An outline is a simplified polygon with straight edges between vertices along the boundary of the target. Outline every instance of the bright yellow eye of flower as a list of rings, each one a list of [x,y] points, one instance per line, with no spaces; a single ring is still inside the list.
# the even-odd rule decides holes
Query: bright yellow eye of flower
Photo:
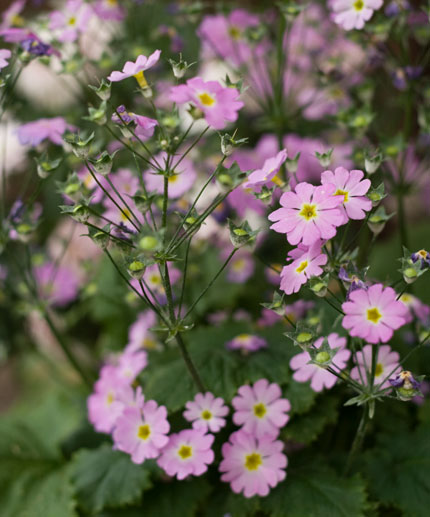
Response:
[[[198,97],[201,103],[205,106],[211,106],[215,103],[215,99],[212,96],[205,92],[198,95]]]
[[[228,31],[230,35],[233,39],[237,40],[240,38],[241,34],[241,33],[240,29],[236,26],[231,26]]]
[[[342,189],[337,189],[335,193],[334,194],[335,196],[339,195],[343,195],[344,197],[344,203],[347,203],[349,199],[349,193],[346,191],[340,190]]]
[[[299,215],[306,219],[308,221],[312,219],[313,218],[317,217],[316,205],[306,204],[305,203],[302,207],[301,212],[300,210]]]
[[[178,175],[171,175],[173,176],[169,176],[168,180],[169,184],[171,184],[176,183],[178,179]]]
[[[367,319],[372,322],[372,323],[377,324],[382,317],[382,315],[379,311],[378,308],[372,308],[367,310]]]
[[[114,397],[112,393],[110,392],[109,392],[106,399],[107,405],[110,406],[113,402],[114,401]]]
[[[356,0],[353,5],[356,11],[361,11],[364,7],[364,1],[362,0]]]
[[[201,417],[205,420],[210,420],[212,417],[212,413],[208,410],[204,410],[201,415]]]
[[[138,437],[144,440],[147,440],[149,437],[151,433],[151,430],[149,425],[148,424],[144,424],[144,425],[139,426],[138,433]]]
[[[262,458],[260,454],[258,453],[252,453],[248,455],[247,455],[245,459],[245,467],[249,470],[257,470],[262,463]]]
[[[299,266],[296,270],[297,273],[301,273],[307,268],[308,264],[308,262],[306,261],[302,261]]]
[[[137,81],[139,85],[143,90],[145,88],[149,85],[148,84],[143,71],[141,71],[134,75],[134,76]]]
[[[263,403],[259,403],[253,406],[255,407],[253,408],[255,416],[259,417],[257,418],[261,418],[266,414],[267,410],[266,407]]]
[[[178,456],[179,454],[180,458],[184,460],[192,456],[192,449],[191,447],[186,445],[182,445],[178,451]]]
[[[380,376],[383,372],[383,365],[381,363],[377,363],[375,370],[375,377],[376,377]]]
[[[68,23],[70,26],[74,26],[75,25],[77,20],[76,19],[75,17],[71,17],[70,19],[69,17]]]

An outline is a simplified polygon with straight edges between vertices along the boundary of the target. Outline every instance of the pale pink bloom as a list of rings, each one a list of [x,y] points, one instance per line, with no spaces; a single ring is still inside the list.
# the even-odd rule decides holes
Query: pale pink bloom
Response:
[[[403,293],[398,300],[405,304],[409,311],[405,316],[405,324],[410,323],[414,318],[418,318],[423,326],[427,326],[430,321],[430,307],[422,302],[416,297],[408,293]]]
[[[119,0],[97,0],[93,7],[94,11],[101,19],[106,20],[112,20],[121,21],[126,16],[126,11],[123,6],[120,5]]]
[[[337,187],[333,195],[344,195],[343,204],[339,206],[344,216],[344,224],[349,219],[359,220],[365,218],[365,212],[370,211],[372,207],[372,202],[365,196],[371,185],[370,179],[363,179],[364,173],[360,170],[351,170],[350,172],[342,167],[337,167],[334,172],[327,170],[322,173],[321,178],[321,184],[333,184]]]
[[[145,350],[141,350],[134,352],[130,352],[126,349],[120,356],[116,367],[119,378],[123,379],[123,380],[132,384],[135,379],[148,364],[147,354]]]
[[[116,71],[112,72],[107,78],[112,82],[117,82],[133,76],[139,76],[145,71],[154,66],[158,61],[160,57],[161,50],[156,50],[148,57],[143,55],[139,55],[135,62],[127,61],[123,67],[122,72]]]
[[[210,434],[205,434],[205,431],[201,429],[187,429],[175,434],[170,435],[169,442],[162,452],[161,458],[160,456],[156,463],[170,476],[176,476],[180,480],[184,479],[190,475],[199,476],[206,472],[209,464],[213,463],[214,455],[211,446],[214,440],[214,436]]]
[[[43,300],[49,303],[60,307],[69,304],[77,297],[79,288],[79,280],[76,274],[70,269],[64,266],[58,266],[52,262],[48,262],[34,268],[34,276],[37,286],[39,297]]]
[[[178,104],[182,104],[191,102],[203,112],[206,122],[215,129],[224,129],[228,122],[233,122],[237,120],[238,116],[238,111],[244,106],[243,102],[238,100],[240,94],[236,89],[222,86],[218,81],[211,81],[205,82],[200,77],[196,77],[187,81],[186,84],[172,87],[170,93],[170,100]]]
[[[26,4],[26,0],[17,0],[11,4],[7,9],[5,9],[2,15],[2,21],[0,25],[0,30],[4,30],[15,25],[23,21],[19,15],[23,10]]]
[[[0,70],[8,66],[9,64],[7,60],[11,57],[11,51],[8,49],[0,49]]]
[[[303,284],[305,284],[312,276],[320,276],[323,272],[322,266],[327,263],[327,255],[323,254],[321,249],[322,243],[319,239],[310,246],[305,246],[302,244],[288,253],[290,263],[282,269],[280,277],[281,277],[280,287],[287,295],[298,292]]]
[[[255,264],[252,255],[245,250],[242,252],[240,251],[232,258],[227,267],[227,278],[230,282],[235,283],[243,283],[247,281],[253,274],[255,269]],[[221,254],[222,257],[225,254]]]
[[[63,11],[55,11],[50,14],[49,30],[59,31],[58,40],[62,42],[72,42],[76,40],[79,34],[85,31],[92,14],[91,8],[80,0],[68,0]]]
[[[345,314],[342,323],[343,327],[348,329],[350,335],[363,338],[370,343],[386,342],[390,340],[394,331],[405,324],[407,313],[407,307],[401,302],[396,300],[396,292],[390,287],[385,287],[381,284],[376,284],[367,289],[360,289],[350,292],[348,301],[342,304],[342,308]]]
[[[139,405],[132,407],[126,407],[116,422],[113,434],[114,445],[117,449],[130,454],[132,461],[137,464],[143,463],[145,459],[156,458],[160,455],[161,449],[166,446],[169,441],[167,434],[170,430],[170,426],[167,419],[167,409],[163,406],[158,406],[156,402],[152,400],[144,402],[143,397]]]
[[[128,340],[126,351],[130,352],[135,352],[144,349],[152,349],[157,347],[157,341],[154,335],[149,329],[156,325],[156,317],[154,312],[148,310],[139,314],[136,322],[131,325],[129,329]]]
[[[111,118],[113,122],[120,125],[121,130],[125,137],[133,139],[135,136],[144,142],[153,136],[155,128],[158,124],[157,120],[140,115],[127,111],[124,105],[119,105]],[[135,125],[133,132],[127,129],[127,127],[132,121]]]
[[[63,135],[68,130],[72,132],[75,128],[67,123],[63,117],[55,117],[53,118],[43,118],[21,125],[18,130],[18,139],[22,145],[30,145],[34,147],[38,145],[44,140],[48,139],[55,144],[59,145],[63,145]]]
[[[256,335],[246,334],[240,334],[225,344],[226,347],[231,350],[239,350],[243,353],[246,354],[250,352],[254,352],[262,348],[267,348],[267,343],[266,339]]]
[[[187,421],[192,422],[193,429],[199,429],[208,432],[216,433],[227,424],[224,417],[228,414],[229,410],[225,404],[223,399],[219,397],[215,398],[213,394],[207,391],[205,394],[199,393],[195,396],[194,400],[186,402],[186,409],[183,414],[184,417]]]
[[[191,160],[187,158],[181,159],[180,153],[171,158],[171,162],[169,168],[172,174],[168,179],[168,192],[169,198],[174,199],[178,198],[191,190],[197,178],[197,173]],[[164,188],[164,176],[158,173],[154,170],[149,170],[144,173],[145,185],[148,191],[163,194]],[[163,168],[167,159],[167,153],[163,152],[156,155],[155,159]]]
[[[271,488],[273,488],[286,477],[287,458],[282,452],[284,445],[282,441],[278,440],[274,441],[272,437],[266,435],[260,438],[248,433],[243,430],[239,430],[231,435],[228,442],[224,443],[222,447],[223,458],[218,469],[222,472],[221,480],[230,483],[232,491],[236,493],[243,492],[244,496],[248,498],[257,495],[262,497],[267,496]]]
[[[290,361],[290,367],[294,370],[293,379],[299,382],[304,382],[311,381],[310,387],[316,392],[320,392],[325,388],[329,389],[333,387],[337,381],[337,377],[325,369],[324,366],[319,366],[315,364],[308,364],[311,360],[311,355],[305,351],[294,356]],[[345,368],[350,357],[351,353],[346,347],[346,337],[341,337],[335,333],[330,333],[327,338],[328,345],[331,349],[340,348],[332,358],[331,363],[342,370]],[[320,348],[324,341],[324,337],[320,337],[314,343],[314,348]]]
[[[369,21],[372,16],[374,11],[379,9],[383,4],[383,0],[332,0],[331,7],[334,13],[333,18],[336,24],[342,26],[345,30],[362,29],[367,21]]]
[[[251,188],[257,192],[261,191],[262,186],[265,186],[269,187],[273,185],[272,181],[287,158],[287,153],[286,149],[282,149],[277,155],[266,160],[261,168],[254,171],[248,176],[247,181],[243,186],[246,188]]]
[[[152,291],[156,297],[158,302],[162,304],[166,303],[166,297],[160,272],[157,264],[154,264],[147,267],[143,276],[143,280]],[[181,276],[181,271],[177,268],[168,263],[168,268],[171,285],[174,285],[178,281]],[[138,292],[141,292],[141,287],[137,279],[132,279],[130,283],[135,287]],[[150,299],[152,299],[151,294],[145,289]]]
[[[266,379],[259,379],[253,386],[245,385],[241,386],[238,390],[238,395],[232,400],[232,404],[235,409],[233,420],[236,425],[243,426],[243,430],[254,435],[258,438],[269,435],[273,438],[277,437],[281,428],[285,426],[290,417],[286,414],[291,408],[290,402],[286,399],[281,398],[282,393],[278,384],[274,383],[270,384]]]
[[[376,361],[374,385],[380,388],[386,388],[391,386],[388,380],[388,377],[392,378],[396,370],[398,373],[401,369],[399,363],[400,357],[398,353],[392,350],[390,346],[386,345],[381,345],[378,350]],[[368,385],[368,375],[370,378],[372,366],[372,345],[365,345],[362,351],[357,352],[357,364],[351,371],[351,378],[358,381],[361,384]]]
[[[102,368],[100,372],[100,378],[95,384],[93,393],[87,400],[88,418],[98,432],[109,433],[113,430],[117,420],[121,415],[125,407],[133,401],[134,397],[133,390],[127,382],[119,378],[116,366],[108,365]]]
[[[280,233],[286,233],[288,242],[292,245],[296,245],[301,242],[308,246],[320,239],[326,240],[335,236],[337,226],[343,225],[343,216],[338,207],[343,203],[343,196],[333,196],[336,189],[335,185],[322,185],[316,187],[308,183],[304,182],[297,185],[294,192],[285,192],[280,199],[281,208],[269,214],[269,220],[275,223],[270,228]]]

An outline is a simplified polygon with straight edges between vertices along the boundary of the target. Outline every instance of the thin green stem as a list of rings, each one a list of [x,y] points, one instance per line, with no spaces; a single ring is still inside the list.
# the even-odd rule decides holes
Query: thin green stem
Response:
[[[355,457],[361,448],[367,430],[369,419],[369,413],[368,408],[366,403],[363,409],[363,413],[358,426],[347,460],[344,472],[344,476],[347,476],[352,466],[353,461]]]

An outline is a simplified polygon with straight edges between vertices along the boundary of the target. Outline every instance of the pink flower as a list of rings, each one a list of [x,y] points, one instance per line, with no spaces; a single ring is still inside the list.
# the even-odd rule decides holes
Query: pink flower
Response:
[[[159,456],[162,448],[166,446],[169,441],[167,434],[170,430],[170,426],[167,420],[167,409],[163,406],[158,406],[156,402],[152,400],[145,402],[141,399],[141,403],[136,407],[126,407],[119,418],[117,419],[113,435],[114,444],[116,448],[131,455],[132,461],[137,464],[143,463],[145,459],[154,458]]]
[[[170,100],[178,104],[182,104],[191,102],[202,111],[208,125],[216,129],[222,129],[230,122],[236,121],[238,117],[238,111],[244,106],[243,102],[238,100],[239,93],[236,89],[222,86],[219,82],[215,81],[204,82],[200,77],[198,77],[188,80],[186,84],[172,87],[170,93]]]
[[[156,325],[156,317],[154,312],[147,310],[147,311],[140,313],[135,323],[130,326],[128,337],[128,344],[125,351],[132,353],[144,349],[151,349],[156,348],[157,344],[156,337],[148,330],[152,327]]]
[[[335,185],[324,185],[316,187],[308,183],[304,182],[297,185],[294,192],[285,192],[280,199],[281,208],[269,214],[269,221],[276,221],[270,228],[280,233],[286,233],[288,241],[291,245],[296,245],[300,242],[307,246],[311,245],[319,239],[331,239],[336,233],[336,227],[343,224],[343,216],[338,207],[343,201],[343,196],[333,196],[336,189]]]
[[[9,62],[8,64],[7,58],[8,60],[11,56],[11,51],[7,49],[0,49],[0,70],[8,66]]]
[[[400,371],[401,369],[399,362],[400,357],[398,353],[392,350],[390,346],[386,345],[381,345],[378,350],[376,362],[374,385],[383,389],[391,386],[388,380],[388,377],[393,377],[395,370]],[[359,382],[364,385],[368,385],[368,378],[371,374],[372,358],[372,345],[366,345],[361,352],[357,352],[357,364],[351,371],[351,378]],[[385,382],[381,382],[386,378]]]
[[[62,145],[63,141],[62,135],[68,130],[73,131],[75,128],[67,123],[63,117],[55,117],[53,118],[48,118],[40,119],[21,125],[18,131],[18,139],[22,145],[30,145],[34,147],[38,145],[44,140],[48,139],[55,144]]]
[[[274,383],[270,384],[266,379],[259,379],[252,387],[248,385],[241,386],[238,390],[238,396],[232,399],[232,404],[236,411],[233,416],[233,420],[236,425],[243,426],[243,430],[254,435],[258,438],[268,435],[275,439],[278,435],[280,430],[288,421],[289,417],[286,413],[291,407],[290,402],[286,399],[280,398],[282,393],[279,385]]]
[[[337,377],[326,370],[323,366],[319,366],[315,364],[308,364],[311,360],[311,355],[307,352],[303,352],[294,356],[290,362],[290,366],[295,372],[292,377],[298,382],[304,382],[311,381],[311,388],[316,392],[320,392],[325,388],[329,389],[333,387],[337,381]],[[331,349],[340,348],[332,359],[332,363],[341,369],[345,368],[351,353],[346,347],[346,337],[341,337],[335,333],[330,333],[327,338],[328,345]],[[317,339],[314,343],[315,348],[320,348],[324,341],[323,337]]]
[[[158,302],[163,304],[166,303],[166,296],[163,285],[161,276],[157,264],[154,264],[147,267],[143,276],[143,279],[146,283],[151,289],[157,298]],[[168,268],[170,280],[172,285],[173,285],[178,281],[181,276],[181,271],[170,264],[168,264]],[[138,280],[132,278],[131,283],[140,293],[141,289]],[[150,299],[152,294],[149,294]]]
[[[79,288],[79,282],[75,273],[67,267],[61,266],[56,266],[54,263],[48,262],[34,268],[34,275],[40,298],[53,305],[61,307],[67,305],[77,297]]]
[[[156,120],[127,111],[124,105],[119,105],[116,110],[118,113],[114,112],[111,118],[113,122],[120,125],[121,131],[126,138],[134,138],[133,133],[142,141],[146,141],[153,136],[155,128],[158,124]],[[127,127],[131,122],[135,123],[135,127],[133,131],[128,130]]]
[[[168,179],[168,192],[169,198],[174,199],[181,197],[193,187],[197,177],[197,173],[191,160],[187,158],[181,159],[180,153],[172,158],[170,166],[171,175]],[[155,192],[162,194],[164,190],[164,176],[159,174],[154,170],[149,170],[144,173],[145,186],[149,192]],[[167,153],[163,152],[156,155],[155,160],[162,166],[166,163],[167,157]]]
[[[238,252],[237,252],[228,265],[227,270],[227,278],[230,282],[235,283],[244,283],[253,275],[255,268],[254,260],[249,252],[243,248]],[[222,252],[221,255],[225,260],[227,257],[226,253]]]
[[[301,244],[295,249],[291,250],[288,254],[290,262],[287,266],[284,266],[281,272],[281,276],[280,289],[284,291],[287,295],[298,292],[303,284],[304,284],[313,276],[320,276],[323,272],[322,266],[327,263],[327,256],[321,252],[321,241],[317,240],[310,246],[305,246]]]
[[[342,26],[345,30],[360,29],[364,27],[366,21],[370,20],[373,14],[373,11],[378,9],[383,5],[383,0],[333,0],[331,3],[331,7],[334,12],[333,18],[336,24]]]
[[[161,457],[157,461],[158,465],[170,476],[176,476],[180,481],[190,475],[199,476],[206,472],[209,464],[213,462],[214,456],[211,446],[214,440],[214,436],[206,433],[201,429],[187,429],[175,434],[170,435],[168,445],[163,449]]]
[[[198,429],[207,432],[209,431],[213,433],[217,432],[226,425],[226,421],[224,417],[228,414],[229,410],[225,404],[223,399],[219,397],[215,398],[213,394],[209,392],[205,393],[206,394],[198,393],[193,400],[186,403],[186,409],[183,414],[184,418],[188,421],[193,423],[192,425],[194,429]]]
[[[337,167],[334,173],[329,170],[323,172],[321,176],[321,184],[333,184],[337,187],[333,195],[344,195],[343,204],[339,207],[344,216],[344,224],[349,219],[359,220],[365,218],[365,212],[371,210],[372,204],[370,200],[365,196],[371,185],[370,179],[363,179],[364,173],[359,170],[353,170],[349,172],[344,167]]]
[[[230,341],[227,342],[225,346],[231,350],[239,350],[245,355],[250,352],[254,352],[262,348],[267,348],[267,343],[266,339],[256,335],[246,334],[240,334]]]
[[[218,469],[222,472],[221,481],[230,482],[233,492],[238,493],[243,492],[244,496],[249,498],[255,495],[262,496],[268,495],[269,491],[286,477],[287,457],[281,452],[284,445],[280,440],[275,441],[268,435],[258,438],[240,429],[231,435],[228,442],[224,443],[222,447],[223,458]]]
[[[58,39],[62,42],[72,42],[76,40],[78,36],[78,34],[85,31],[92,14],[91,8],[80,0],[68,0],[65,9],[62,11],[55,11],[50,14],[50,19],[49,30],[59,30],[60,32]]]
[[[158,61],[162,50],[156,50],[148,57],[143,55],[139,55],[135,62],[127,61],[123,67],[122,72],[116,71],[112,72],[107,78],[112,82],[117,82],[133,76],[137,79],[139,83],[142,87],[146,86],[146,81],[143,72],[154,66]]]
[[[148,364],[147,353],[143,350],[132,352],[126,351],[120,355],[118,363],[116,367],[119,378],[131,384],[140,373]]]
[[[119,5],[119,0],[97,0],[93,7],[95,12],[101,19],[106,20],[112,20],[121,21],[125,17],[126,13],[125,9]]]
[[[276,156],[265,160],[263,167],[252,172],[248,177],[248,181],[244,184],[244,188],[251,188],[257,192],[261,191],[262,186],[266,186],[269,187],[272,181],[287,158],[287,153],[286,149],[282,149]]]
[[[349,330],[349,335],[360,337],[371,343],[386,342],[390,340],[394,331],[406,323],[407,307],[401,302],[396,300],[396,292],[390,287],[384,288],[382,284],[376,284],[367,289],[360,289],[350,292],[348,301],[342,304],[342,308],[345,313],[342,323],[343,327]]]
[[[98,432],[110,433],[114,427],[118,418],[120,417],[126,405],[130,404],[133,399],[133,391],[127,382],[119,378],[116,367],[109,365],[103,367],[100,372],[100,379],[95,383],[94,392],[87,400],[88,418]]]
[[[7,9],[5,9],[2,15],[2,21],[0,25],[0,30],[4,30],[19,23],[24,21],[19,15],[23,10],[26,4],[26,0],[17,0],[11,4]]]

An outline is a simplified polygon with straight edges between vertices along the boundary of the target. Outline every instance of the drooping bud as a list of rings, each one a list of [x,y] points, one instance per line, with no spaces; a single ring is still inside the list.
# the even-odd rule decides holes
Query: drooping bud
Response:
[[[374,154],[370,154],[368,150],[365,150],[364,160],[366,173],[370,175],[371,175],[375,173],[378,169],[384,159],[384,157],[382,153],[378,151]]]
[[[47,153],[43,153],[39,158],[35,158],[37,165],[37,171],[38,175],[41,179],[45,179],[49,176],[51,172],[57,169],[62,160],[63,159],[59,158],[54,160],[50,160]]]
[[[235,248],[239,248],[243,246],[252,244],[255,240],[256,235],[258,234],[258,229],[257,231],[253,231],[246,220],[238,226],[230,219],[228,219],[229,230],[230,234],[230,239],[232,243]]]
[[[79,158],[85,159],[89,156],[90,152],[90,145],[94,138],[95,135],[93,131],[88,137],[83,139],[77,134],[68,134],[64,136],[65,142],[71,145],[73,153]]]
[[[332,154],[334,149],[329,149],[329,150],[323,153],[315,152],[315,155],[319,161],[320,165],[324,168],[326,168],[330,165],[332,157]]]
[[[107,151],[103,151],[101,155],[97,159],[93,159],[89,158],[88,162],[89,161],[92,165],[95,171],[96,172],[104,176],[106,176],[111,172],[113,164],[113,159],[115,155],[118,151],[115,151],[111,156]]]
[[[377,236],[384,228],[387,221],[392,217],[395,213],[387,215],[383,206],[379,206],[374,213],[370,215],[368,221],[368,225],[371,231]]]
[[[90,89],[92,89],[96,94],[102,101],[106,101],[110,99],[111,93],[111,85],[110,81],[109,83],[103,78],[99,86],[97,87],[92,85],[88,85]]]

